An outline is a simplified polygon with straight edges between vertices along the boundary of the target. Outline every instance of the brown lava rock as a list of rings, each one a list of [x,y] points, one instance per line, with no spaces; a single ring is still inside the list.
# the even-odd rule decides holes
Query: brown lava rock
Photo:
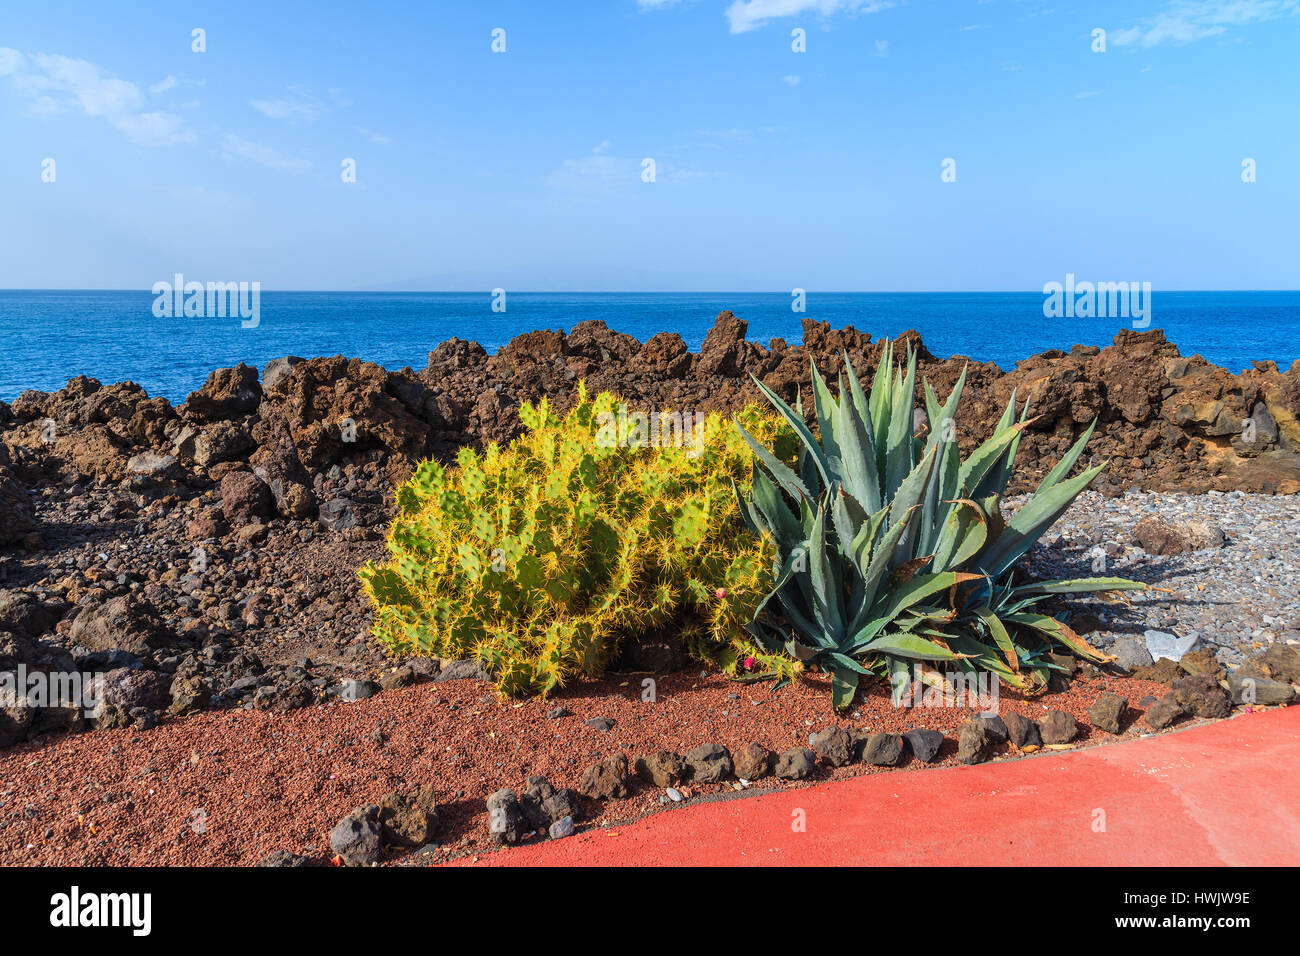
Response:
[[[1168,658],[1161,658],[1152,665],[1137,667],[1132,670],[1132,676],[1136,678],[1170,685],[1185,674],[1179,663]]]
[[[809,745],[822,760],[831,766],[838,767],[847,765],[853,760],[855,747],[853,737],[847,730],[836,726],[831,726],[811,735],[809,739]]]
[[[1184,711],[1178,702],[1177,695],[1173,691],[1147,708],[1145,719],[1148,725],[1157,730],[1165,728],[1184,715]]]
[[[250,471],[234,471],[221,478],[220,486],[223,516],[236,528],[258,523],[273,514],[274,506],[272,494],[268,485]]]
[[[873,733],[867,739],[862,750],[862,761],[870,765],[879,766],[893,766],[901,759],[903,752],[903,741],[901,735],[890,733]]]
[[[1059,710],[1052,710],[1037,721],[1043,743],[1047,745],[1068,743],[1074,740],[1078,732],[1078,727],[1074,718],[1069,714]]]
[[[638,776],[660,788],[676,786],[686,778],[686,765],[682,757],[675,752],[663,750],[649,756],[638,757],[635,762],[635,769]]]
[[[404,847],[419,847],[431,842],[437,823],[437,812],[434,787],[430,784],[426,784],[409,793],[390,793],[382,798],[379,805],[378,819],[382,832],[383,842],[389,846]]]
[[[1209,718],[1220,718],[1228,716],[1231,711],[1231,704],[1227,696],[1212,676],[1205,674],[1192,674],[1177,680],[1172,684],[1176,701],[1184,711],[1196,717]]]
[[[628,765],[626,756],[621,753],[590,766],[584,773],[578,787],[579,793],[593,799],[625,798],[630,792],[629,787]]]
[[[772,771],[775,755],[771,750],[756,742],[739,749],[734,755],[734,769],[737,777],[747,780],[756,780],[768,776]]]
[[[1186,673],[1192,675],[1208,675],[1215,683],[1226,678],[1226,670],[1214,655],[1210,648],[1203,648],[1186,653],[1179,661],[1180,668]]]
[[[1035,746],[1041,746],[1043,742],[1038,724],[1034,721],[1017,712],[1008,712],[1003,719],[1008,731],[1010,741],[1019,749]]]
[[[733,770],[731,757],[727,748],[718,744],[706,744],[689,750],[683,758],[690,769],[692,779],[697,783],[717,783],[732,776]]]
[[[989,759],[994,741],[990,738],[986,725],[982,720],[968,720],[959,727],[957,760],[964,764],[975,764]]]
[[[1119,734],[1121,730],[1121,720],[1126,704],[1125,699],[1120,695],[1110,692],[1105,692],[1091,705],[1088,711],[1088,718],[1093,726],[1110,734]]]
[[[813,751],[805,747],[793,747],[783,752],[778,759],[775,770],[776,778],[787,780],[804,780],[814,773],[816,756]]]

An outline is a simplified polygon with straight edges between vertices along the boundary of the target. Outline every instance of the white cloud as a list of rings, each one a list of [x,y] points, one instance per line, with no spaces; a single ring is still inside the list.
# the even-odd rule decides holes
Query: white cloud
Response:
[[[394,141],[389,137],[361,126],[355,127],[356,132],[364,136],[379,145],[391,145]]]
[[[327,109],[323,102],[306,87],[296,84],[288,87],[288,96],[271,99],[259,99],[250,101],[250,105],[256,110],[269,118],[314,123]]]
[[[551,188],[570,195],[607,198],[624,193],[639,181],[638,171],[639,165],[634,161],[606,155],[594,154],[589,156],[564,160],[559,168],[551,172],[546,178],[547,185]]]
[[[164,79],[149,87],[150,94],[160,94],[170,90],[177,86],[179,82],[177,78],[171,74],[164,78]]]
[[[9,75],[19,90],[33,100],[28,112],[32,116],[49,116],[69,110],[78,110],[87,117],[103,119],[133,142],[143,146],[158,147],[194,141],[196,137],[181,117],[171,113],[144,110],[145,96],[136,84],[108,74],[96,64],[60,55],[32,54],[27,57],[10,48],[0,48],[0,75]]]
[[[680,0],[637,0],[637,5],[640,9],[645,10],[659,9],[676,4]]]
[[[1075,95],[1076,100],[1081,100],[1094,97],[1098,95],[1098,91],[1093,90],[1091,91],[1081,91]]]
[[[713,140],[728,142],[740,142],[746,140],[750,137],[750,133],[745,130],[734,128],[729,129],[715,130],[702,130],[698,131],[698,135]]]
[[[5,47],[0,47],[0,75],[8,75],[16,72],[22,68],[25,63],[25,59],[19,51]]]
[[[1109,31],[1108,42],[1114,46],[1134,45],[1147,48],[1167,42],[1183,44],[1224,34],[1231,27],[1267,21],[1300,13],[1300,0],[1175,0],[1164,11],[1134,27]]]
[[[734,0],[725,11],[732,33],[743,33],[760,27],[773,19],[811,13],[829,16],[838,12],[861,14],[874,13],[897,5],[898,0]]]
[[[228,161],[233,157],[239,157],[270,168],[291,173],[301,173],[306,171],[312,166],[309,160],[290,156],[268,146],[228,133],[222,142],[222,157]]]
[[[784,82],[791,87],[799,85],[801,81],[801,77],[798,75],[788,75],[784,77]]]
[[[887,56],[889,45],[888,41],[884,40],[876,40],[874,44],[875,55],[880,57]]]
[[[643,160],[637,157],[619,157],[608,154],[612,143],[605,141],[593,148],[591,155],[565,160],[545,177],[546,185],[567,200],[592,201],[620,200],[634,196],[637,189],[645,188],[642,178]],[[723,174],[682,167],[666,159],[660,158],[656,162],[656,181],[660,184],[686,185]]]

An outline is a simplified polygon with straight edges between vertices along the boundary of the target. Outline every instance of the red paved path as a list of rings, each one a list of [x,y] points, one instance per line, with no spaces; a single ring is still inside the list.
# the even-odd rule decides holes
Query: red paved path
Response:
[[[1150,738],[971,767],[882,773],[802,789],[722,802],[690,804],[621,827],[595,830],[562,840],[495,853],[478,861],[478,865],[1020,865],[1300,865],[1300,705],[1236,718]],[[806,832],[791,829],[796,809],[806,814]],[[1097,810],[1105,811],[1105,832],[1093,831]]]

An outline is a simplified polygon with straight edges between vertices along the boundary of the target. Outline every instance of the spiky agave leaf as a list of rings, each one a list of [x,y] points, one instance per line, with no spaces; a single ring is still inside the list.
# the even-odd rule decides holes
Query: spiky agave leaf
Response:
[[[1102,592],[1145,587],[1122,578],[1088,579],[1013,587],[1010,569],[1100,471],[1100,466],[1068,478],[1096,424],[1090,426],[1010,520],[1003,519],[1000,498],[1013,477],[1017,450],[1030,420],[1028,401],[1019,407],[1014,391],[992,434],[963,462],[946,420],[954,420],[965,381],[965,369],[942,405],[926,381],[923,395],[931,426],[929,433],[912,435],[917,356],[909,346],[904,368],[894,369],[894,343],[886,342],[868,394],[864,392],[848,359],[837,397],[814,366],[811,373],[820,444],[797,413],[759,382],[760,389],[801,440],[795,469],[743,432],[756,456],[752,486],[740,509],[748,529],[776,544],[774,590],[756,608],[756,615],[780,613],[789,629],[751,622],[761,634],[788,634],[787,648],[831,672],[837,707],[851,699],[860,678],[876,669],[890,676],[897,697],[905,660],[946,661],[968,669],[978,664],[1026,691],[1042,687],[1046,665],[1034,659],[1033,640],[1045,639],[1095,659],[1096,652],[1065,626],[1032,608],[1051,594]]]

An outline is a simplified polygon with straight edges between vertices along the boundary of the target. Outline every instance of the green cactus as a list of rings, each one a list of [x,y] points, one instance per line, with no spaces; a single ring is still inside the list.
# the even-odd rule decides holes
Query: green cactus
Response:
[[[360,570],[364,588],[375,608],[373,635],[397,652],[481,659],[495,676],[503,695],[546,694],[573,678],[602,674],[627,635],[665,627],[679,627],[693,652],[743,676],[791,676],[799,667],[783,654],[759,651],[747,630],[772,582],[772,545],[743,534],[733,486],[749,487],[754,457],[744,440],[720,415],[709,416],[685,447],[633,447],[597,440],[601,423],[618,408],[619,399],[606,393],[591,399],[580,383],[574,406],[562,420],[545,400],[519,409],[525,433],[506,448],[491,445],[481,456],[463,448],[453,468],[422,462],[396,494],[398,513],[388,538],[389,561]],[[739,416],[750,433],[794,456],[794,435],[776,416],[754,406]]]

